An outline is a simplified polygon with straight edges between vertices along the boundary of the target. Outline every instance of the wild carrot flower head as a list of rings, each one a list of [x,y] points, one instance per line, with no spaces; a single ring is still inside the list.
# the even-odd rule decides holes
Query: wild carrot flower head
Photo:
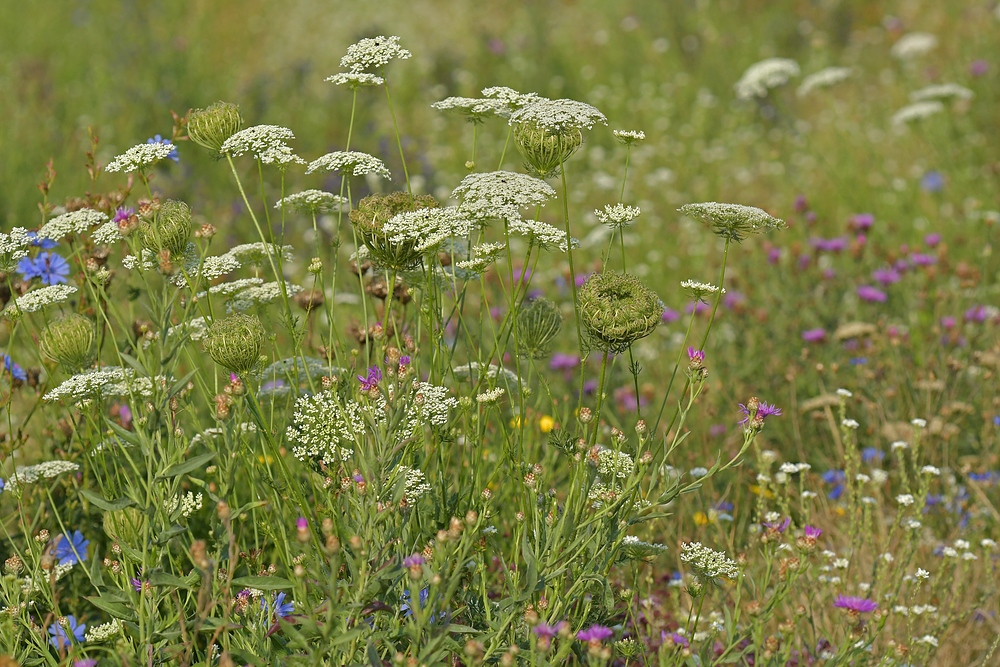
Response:
[[[160,160],[172,158],[176,153],[176,147],[171,143],[152,142],[139,144],[129,149],[124,153],[117,156],[105,167],[105,171],[112,173],[117,172],[129,173],[138,171],[145,172]]]
[[[225,141],[241,129],[243,122],[238,106],[227,102],[219,101],[204,109],[197,109],[189,115],[186,127],[189,138],[197,144],[211,151],[215,154],[219,154]]]
[[[683,214],[696,219],[707,225],[717,236],[741,243],[748,235],[761,234],[786,227],[784,221],[770,215],[761,209],[745,205],[710,202],[683,205],[679,210]]]
[[[543,206],[547,201],[556,197],[556,191],[544,181],[528,175],[515,172],[501,171],[468,174],[452,192],[452,196],[461,201],[459,209],[478,220],[500,219],[510,222],[522,220],[521,209]]]
[[[748,67],[734,87],[738,99],[747,100],[766,97],[770,89],[784,85],[790,78],[798,76],[800,72],[799,64],[792,59],[782,58],[767,58]]]
[[[637,340],[650,334],[661,320],[663,306],[658,297],[631,274],[617,273],[608,271],[592,275],[578,293],[580,313],[591,342],[597,348],[612,352],[621,352]]]
[[[348,47],[347,52],[340,61],[340,66],[355,72],[381,70],[391,61],[395,59],[409,59],[412,54],[400,46],[398,36],[379,36],[371,38],[366,38]]]

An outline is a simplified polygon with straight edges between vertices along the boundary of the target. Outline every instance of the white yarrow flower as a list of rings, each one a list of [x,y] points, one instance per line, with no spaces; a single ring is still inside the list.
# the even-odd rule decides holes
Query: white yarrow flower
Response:
[[[498,387],[477,395],[476,398],[477,402],[481,404],[495,403],[502,397],[505,392],[504,388]]]

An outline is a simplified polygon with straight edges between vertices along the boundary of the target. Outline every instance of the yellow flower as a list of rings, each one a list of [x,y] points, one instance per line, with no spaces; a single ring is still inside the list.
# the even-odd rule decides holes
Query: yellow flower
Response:
[[[260,463],[265,464],[263,463],[269,464],[273,463],[274,459],[271,455],[267,455],[266,458],[264,455],[260,455],[259,454],[258,459]]]
[[[750,485],[750,491],[755,495],[761,495],[762,493],[761,487],[758,485]],[[775,497],[774,493],[769,490],[765,489],[763,491],[763,496],[768,499],[774,499]]]
[[[700,511],[695,513],[694,518],[696,525],[701,526],[707,525],[709,523],[709,519],[707,515],[703,512]]]
[[[540,430],[544,433],[548,433],[552,431],[555,425],[555,421],[551,416],[545,415],[540,418],[539,423]]]
[[[521,425],[521,421],[520,416],[515,416],[510,420],[509,424],[511,428],[519,428]]]

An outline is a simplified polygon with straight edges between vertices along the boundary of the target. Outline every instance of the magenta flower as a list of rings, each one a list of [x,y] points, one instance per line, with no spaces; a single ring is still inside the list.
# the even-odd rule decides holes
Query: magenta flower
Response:
[[[561,353],[555,353],[550,360],[550,369],[566,371],[576,369],[580,364],[580,356]]]
[[[823,531],[821,529],[808,525],[804,527],[804,531],[805,537],[811,539],[815,540],[821,535]]]
[[[937,258],[933,255],[922,253],[912,253],[909,258],[912,263],[917,266],[930,266],[936,264]]]
[[[887,297],[886,293],[872,286],[866,285],[862,285],[857,288],[856,292],[859,298],[865,301],[882,303],[886,301]]]
[[[940,319],[940,324],[944,329],[949,330],[955,328],[957,321],[955,317],[949,316],[945,316]]]
[[[308,530],[308,522],[307,518],[299,516],[296,521],[296,526],[298,531],[304,531]]]
[[[892,268],[884,268],[873,271],[872,278],[883,286],[887,286],[898,282],[901,278],[900,272]]]
[[[539,637],[552,638],[556,636],[559,632],[561,623],[554,626],[544,623],[540,623],[533,627],[534,634]]]
[[[704,351],[696,349],[690,346],[687,349],[687,353],[690,361],[695,363],[702,364],[705,359],[705,355]]]
[[[802,194],[798,194],[794,202],[794,209],[796,213],[802,213],[808,210],[809,206],[807,198]]]
[[[420,554],[415,553],[403,559],[402,563],[404,567],[409,568],[413,568],[422,566],[426,561],[424,557]]]
[[[969,69],[970,76],[978,77],[984,75],[989,70],[989,65],[987,61],[982,59],[977,59],[970,64]]]
[[[778,263],[781,257],[781,248],[773,247],[768,250],[767,255],[767,261],[773,265]]]
[[[112,221],[117,224],[128,220],[135,212],[133,208],[129,207],[119,207],[115,209],[115,214]]]
[[[823,342],[826,338],[827,332],[822,328],[816,328],[812,329],[809,329],[802,332],[801,336],[804,341],[812,343]]]
[[[783,521],[779,523],[775,522],[763,522],[763,526],[768,529],[775,530],[780,533],[783,533],[789,526],[791,521],[790,517],[786,517]]]
[[[688,639],[682,635],[676,632],[669,633],[665,631],[661,631],[661,640],[664,642],[670,641],[676,646],[684,648],[690,648],[690,643]]]
[[[981,323],[986,321],[989,316],[989,312],[986,306],[981,305],[975,306],[965,311],[964,316],[964,320],[968,322],[976,322]]]
[[[680,318],[680,313],[670,308],[665,308],[663,312],[662,319],[664,323],[670,323],[678,321]]]
[[[585,630],[581,630],[577,635],[578,640],[590,642],[601,642],[612,637],[615,633],[609,628],[601,625],[595,624]]]
[[[938,233],[932,233],[924,236],[924,243],[929,247],[935,247],[940,243],[942,239],[942,235]]]
[[[835,598],[834,607],[842,608],[855,613],[869,613],[875,611],[878,607],[878,603],[872,600],[860,597],[839,595]]]
[[[871,228],[874,223],[874,216],[870,213],[861,213],[853,216],[850,221],[849,225],[853,231],[865,231]]]
[[[360,382],[362,391],[368,392],[377,388],[379,382],[382,378],[382,374],[380,370],[377,366],[373,366],[368,369],[367,376],[358,375],[357,378]]]
[[[762,422],[767,416],[780,416],[782,413],[781,409],[771,404],[764,402],[760,402],[753,417],[754,421],[758,419]],[[744,415],[744,419],[739,422],[740,425],[745,426],[751,421],[751,410],[744,404],[739,404],[739,408]]]

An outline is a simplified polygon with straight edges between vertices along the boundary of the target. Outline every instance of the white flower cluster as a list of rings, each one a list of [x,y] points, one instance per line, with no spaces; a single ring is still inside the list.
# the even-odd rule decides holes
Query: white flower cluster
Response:
[[[340,66],[355,72],[362,72],[368,70],[377,70],[382,68],[394,59],[408,59],[412,56],[409,51],[399,47],[399,36],[378,36],[373,38],[366,38],[348,47],[346,55],[340,60]]]
[[[922,32],[914,32],[903,35],[891,48],[890,53],[894,58],[905,61],[911,60],[926,54],[935,48],[938,42],[937,38],[933,34]]]
[[[475,230],[475,226],[460,209],[452,207],[428,208],[399,213],[384,223],[381,232],[386,235],[389,242],[394,244],[413,243],[415,251],[422,252],[433,249],[449,238],[466,238]]]
[[[397,480],[404,479],[404,494],[408,502],[412,503],[425,495],[431,491],[431,487],[426,481],[425,475],[420,469],[399,465],[394,472],[393,479]]]
[[[306,169],[306,174],[311,174],[319,170],[332,171],[344,175],[363,176],[369,174],[373,174],[389,180],[392,176],[384,163],[379,159],[369,154],[358,151],[335,151],[324,155],[311,162]]]
[[[152,142],[139,144],[129,149],[124,153],[117,156],[105,167],[105,171],[112,173],[121,172],[128,173],[143,170],[168,157],[176,148],[172,143]]]
[[[509,221],[509,231],[529,238],[530,243],[546,249],[554,247],[564,252],[568,251],[567,237],[565,232],[549,224],[539,220],[522,220]],[[574,248],[580,244],[577,240],[573,239]]]
[[[794,474],[807,471],[811,469],[811,465],[807,463],[783,463],[780,467],[779,471],[788,474]]]
[[[9,493],[15,493],[20,485],[31,484],[42,478],[51,479],[61,474],[78,470],[80,465],[70,461],[53,460],[33,465],[17,467],[5,484],[4,490]]]
[[[184,271],[178,271],[171,278],[171,282],[178,287],[188,287],[188,278],[194,279],[199,277],[202,282],[210,282],[241,267],[241,262],[229,252],[218,256],[210,256],[200,259],[192,243],[189,247],[185,257]]]
[[[285,142],[295,138],[292,130],[284,127],[272,125],[259,125],[246,128],[230,136],[223,144],[221,148],[221,153],[235,157],[249,153],[265,164],[275,164],[282,166],[293,163],[306,164],[302,159],[292,153],[291,149]]]
[[[705,283],[689,279],[681,282],[680,286],[687,291],[692,299],[700,300],[709,295],[715,294],[720,292],[719,287],[709,283]],[[725,294],[726,290],[722,287],[721,294]]]
[[[597,123],[608,125],[605,115],[592,105],[569,99],[555,99],[539,98],[512,113],[509,119],[509,125],[525,125],[539,127],[551,133],[558,134],[578,131],[582,129],[590,129]]]
[[[712,579],[719,577],[734,579],[739,576],[739,568],[736,562],[728,558],[726,554],[704,546],[699,541],[690,543],[682,543],[681,548],[680,560],[689,565],[705,578]]]
[[[314,189],[310,189],[287,196],[277,201],[274,208],[278,209],[289,207],[307,213],[329,212],[337,210],[341,205],[347,203],[346,198],[325,191]]]
[[[509,117],[514,112],[540,99],[540,96],[535,93],[522,93],[508,87],[500,86],[484,88],[481,92],[486,98],[498,101],[500,105],[496,112],[498,116],[505,117]]]
[[[785,227],[785,222],[770,215],[760,208],[738,204],[711,202],[704,202],[684,205],[678,210],[683,214],[700,220],[711,227],[714,233],[728,236],[738,241],[744,236],[751,234],[759,234]]]
[[[930,100],[951,99],[968,100],[974,98],[974,92],[970,89],[955,83],[938,84],[930,85],[910,93],[909,98],[911,102],[918,102]]]
[[[505,391],[502,387],[498,387],[477,395],[476,398],[477,402],[481,404],[495,403],[502,397]]]
[[[458,379],[463,380],[470,380],[478,383],[480,370],[485,366],[487,378],[492,380],[502,376],[504,382],[510,385],[517,386],[519,378],[516,373],[500,366],[490,364],[488,365],[473,361],[469,363],[454,367],[453,371]]]
[[[31,244],[31,239],[28,237],[26,229],[21,227],[14,227],[9,234],[0,232],[0,270],[4,271],[8,271],[12,270],[19,260],[27,255],[27,251]]]
[[[495,243],[486,243],[471,247],[471,255],[470,259],[456,262],[456,267],[477,273],[483,273],[489,265],[496,261],[506,248],[505,244]]]
[[[412,433],[419,423],[434,426],[444,426],[448,422],[449,410],[458,406],[458,402],[456,398],[448,396],[448,389],[444,387],[435,385],[425,382],[418,382],[413,385],[413,399],[407,412],[406,419],[409,427],[403,431]]]
[[[645,133],[640,130],[613,130],[613,135],[618,141],[627,146],[629,146],[645,139]]]
[[[350,71],[335,74],[323,79],[327,82],[331,82],[337,85],[347,85],[352,88],[356,88],[364,86],[378,86],[384,84],[384,79],[376,75],[365,72]]]
[[[603,210],[595,210],[595,214],[600,223],[613,227],[622,227],[628,224],[637,218],[641,212],[639,208],[634,206],[629,206],[619,203],[612,205],[605,205]]]
[[[175,335],[186,335],[193,341],[201,340],[207,336],[209,325],[203,316],[198,317],[182,322],[175,326],[168,328],[166,335],[168,338]]]
[[[227,313],[242,312],[250,309],[259,304],[270,303],[282,297],[282,288],[280,283],[274,281],[250,287],[236,293],[227,305]],[[304,290],[301,286],[289,283],[285,283],[285,291],[289,297],[293,296]]]
[[[445,111],[454,111],[463,115],[471,122],[481,122],[487,117],[498,114],[499,111],[506,109],[506,105],[500,100],[462,97],[449,97],[430,105],[433,109]]]
[[[43,238],[58,241],[71,234],[82,234],[88,232],[91,227],[104,224],[108,219],[107,215],[92,209],[85,208],[63,214],[49,221],[40,228],[37,234],[38,238]]]
[[[35,312],[47,306],[66,301],[70,296],[78,291],[77,287],[70,285],[49,285],[31,291],[15,299],[13,309],[9,305],[6,310],[10,316],[18,312],[23,313]]]
[[[96,396],[128,395],[133,393],[145,397],[151,396],[153,389],[153,379],[146,377],[137,377],[134,370],[117,367],[105,367],[86,371],[71,377],[44,395],[44,401],[54,401],[69,397],[76,402]],[[162,383],[164,378],[156,377],[157,381]]]
[[[293,443],[292,454],[301,461],[309,459],[329,465],[349,459],[353,453],[351,449],[341,446],[341,442],[352,445],[366,434],[366,418],[375,418],[359,404],[351,399],[343,405],[334,391],[324,391],[314,395],[301,397],[296,401],[293,416],[293,425],[286,429],[286,438]]]
[[[203,505],[203,493],[198,493],[188,492],[183,496],[174,496],[163,501],[164,507],[167,514],[172,515],[180,506],[181,514],[184,518],[188,518],[193,513],[201,509]]]
[[[626,479],[634,472],[635,466],[633,458],[628,453],[605,448],[598,450],[597,456],[596,467],[599,474],[605,478],[611,478]]]
[[[749,66],[734,86],[735,92],[738,99],[745,100],[766,97],[770,89],[784,85],[790,78],[798,76],[800,72],[799,64],[794,60],[785,58],[768,58]]]
[[[258,286],[264,283],[263,278],[255,277],[250,278],[245,278],[223,283],[209,287],[208,292],[212,294],[216,294],[228,296],[250,287]]]
[[[56,581],[60,580],[73,569],[75,563],[68,563],[64,564],[57,564],[53,567],[51,575],[46,573],[40,576],[34,576],[28,575],[24,577],[21,586],[22,594],[29,596],[41,590],[42,585],[48,585],[50,580],[50,576]]]
[[[638,560],[647,560],[651,559],[660,553],[667,551],[668,547],[661,543],[651,543],[640,540],[637,536],[630,535],[623,537],[622,544],[622,550],[626,558]]]
[[[467,175],[451,195],[461,200],[460,209],[476,219],[500,219],[510,221],[521,221],[521,208],[543,206],[548,200],[556,197],[556,191],[544,181],[526,174],[504,171],[495,171]]]
[[[117,619],[113,619],[112,621],[93,627],[86,631],[85,636],[86,643],[102,643],[123,632],[123,627],[121,621]]]
[[[242,264],[264,265],[268,260],[268,255],[275,256],[280,252],[285,261],[290,261],[293,257],[292,253],[293,249],[291,245],[278,246],[278,244],[259,242],[240,244],[235,246],[224,254],[234,258]]]
[[[915,501],[914,496],[910,494],[901,494],[896,496],[896,501],[900,506],[907,507],[913,505]]]
[[[827,67],[805,77],[797,90],[797,97],[804,97],[814,90],[829,87],[846,80],[853,75],[853,70],[848,67]]]
[[[944,111],[944,107],[943,103],[937,100],[929,100],[910,104],[900,109],[891,117],[891,125],[898,127],[918,120],[922,120]]]
[[[123,239],[117,222],[112,221],[108,221],[95,230],[91,236],[96,245],[111,245]]]

